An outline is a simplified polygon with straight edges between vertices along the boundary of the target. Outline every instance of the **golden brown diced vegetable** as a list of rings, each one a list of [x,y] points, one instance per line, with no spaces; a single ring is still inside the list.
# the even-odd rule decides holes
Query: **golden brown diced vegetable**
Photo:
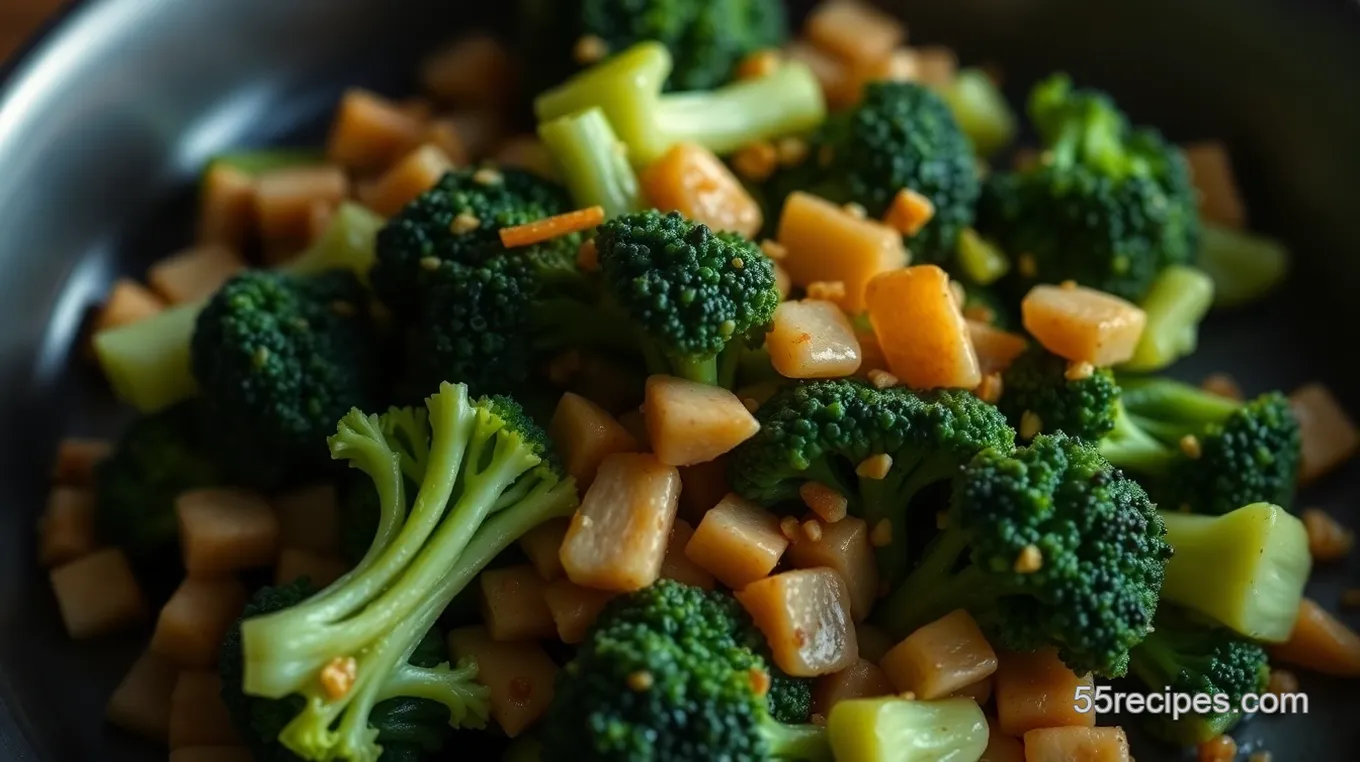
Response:
[[[644,170],[640,178],[642,190],[652,205],[664,212],[678,211],[687,218],[706,225],[715,231],[735,231],[747,237],[754,236],[763,227],[763,217],[760,207],[723,162],[709,150],[693,143],[679,143]]]
[[[606,456],[621,452],[638,452],[639,444],[619,422],[600,406],[579,395],[569,392],[561,396],[549,427],[548,433],[561,457],[565,470],[576,479],[578,489],[583,491],[589,488],[601,462]]]
[[[211,746],[234,746],[241,742],[233,726],[227,709],[222,700],[222,680],[215,671],[181,671],[171,695],[168,740],[170,751],[188,747]]]
[[[650,454],[616,453],[605,458],[570,525],[561,547],[560,558],[568,577],[577,584],[604,590],[625,592],[646,587],[658,578],[678,504],[680,481],[677,469],[660,462]]]
[[[45,511],[38,520],[39,538],[38,559],[45,568],[67,563],[92,553],[98,546],[95,524],[95,495],[91,490],[62,486],[57,486],[50,491]]]
[[[881,274],[871,281],[866,291],[868,312],[881,349],[893,374],[910,386],[917,389],[944,388],[973,389],[981,380],[979,362],[966,323],[952,294],[948,275],[936,265],[923,265]]]
[[[147,605],[123,551],[108,547],[51,570],[50,580],[66,630],[72,639],[84,639],[108,633],[143,621],[147,615]]]
[[[382,216],[390,217],[396,214],[411,201],[434,186],[442,176],[454,167],[452,160],[436,145],[431,143],[419,146],[399,160],[361,194],[361,199],[365,205]]]
[[[828,0],[817,7],[807,19],[804,29],[805,35],[812,44],[839,58],[852,64],[867,65],[884,59],[905,40],[905,29],[897,19],[859,0]]]
[[[275,568],[275,585],[285,585],[306,577],[314,588],[321,589],[326,587],[350,570],[350,564],[339,556],[320,553],[308,549],[287,547],[281,551]]]
[[[499,107],[515,94],[515,66],[511,55],[497,39],[486,33],[473,33],[455,41],[428,59],[422,67],[421,76],[423,87],[429,95],[443,102],[465,106]]]
[[[814,684],[812,698],[812,712],[827,716],[834,705],[842,700],[858,698],[869,698],[889,695],[895,692],[893,686],[878,666],[865,658],[859,658],[855,663],[843,670],[817,678]]]
[[[912,691],[919,699],[933,699],[948,696],[972,684],[987,678],[997,670],[998,658],[971,615],[963,609],[958,609],[937,620],[918,629],[890,650],[879,663],[898,691]]]
[[[253,179],[247,172],[223,162],[217,162],[210,165],[206,171],[200,188],[197,241],[202,244],[221,244],[238,251],[243,249],[251,240],[255,225],[254,210],[255,183]]]
[[[560,558],[560,550],[571,520],[565,518],[556,518],[540,524],[522,536],[519,541],[519,545],[542,580],[550,582],[560,578],[565,574]]]
[[[956,77],[959,65],[957,56],[951,49],[941,46],[918,46],[909,50],[913,63],[913,80],[928,86],[935,87],[947,85]]]
[[[203,488],[182,493],[175,501],[185,568],[191,573],[211,574],[272,565],[278,555],[280,539],[279,520],[263,497],[249,491],[227,488]]]
[[[496,166],[521,169],[543,178],[556,181],[560,179],[560,173],[550,149],[533,133],[513,135],[499,142],[491,156],[491,160]]]
[[[425,127],[423,120],[397,104],[366,90],[350,89],[342,98],[328,138],[327,153],[329,160],[346,169],[358,172],[382,171],[422,139]]]
[[[1189,163],[1194,184],[1199,193],[1199,213],[1205,220],[1235,229],[1242,229],[1246,223],[1246,210],[1235,179],[1230,156],[1225,145],[1218,142],[1202,142],[1184,146],[1184,153]]]
[[[165,309],[165,302],[153,292],[141,284],[128,278],[119,278],[114,284],[107,298],[95,316],[93,327],[96,332],[131,324],[153,316]]]
[[[185,250],[152,265],[148,271],[148,283],[157,293],[171,304],[178,304],[200,300],[212,295],[228,280],[246,269],[246,263],[232,248],[218,244],[210,244]]]
[[[768,640],[774,664],[791,676],[810,677],[837,672],[850,666],[859,658],[856,636],[849,609],[848,591],[840,575],[831,569],[792,570],[759,580],[735,592],[736,597]]]
[[[781,531],[778,518],[764,508],[733,493],[728,495],[705,514],[685,548],[685,555],[728,587],[738,589],[770,574],[789,545],[789,540]]]
[[[1078,676],[1062,663],[1055,650],[1050,648],[1031,653],[1007,652],[998,654],[998,666],[994,678],[994,694],[999,730],[1006,735],[1018,737],[1033,729],[1072,726],[1092,728],[1095,722],[1095,711],[1079,712],[1074,698],[1078,687],[1090,688],[1093,684],[1090,676]]]
[[[834,108],[841,108],[853,104],[858,96],[858,84],[854,79],[852,70],[844,61],[820,48],[802,41],[794,41],[786,47],[785,54],[789,60],[801,63],[808,67],[818,82],[828,105]]]
[[[820,539],[814,540],[799,532],[785,556],[788,563],[796,568],[810,568],[825,567],[833,569],[844,579],[848,591],[852,615],[855,621],[861,621],[867,617],[877,596],[879,584],[878,568],[869,538],[869,529],[865,521],[856,517],[847,517],[838,521],[821,525]]]
[[[300,488],[272,497],[271,502],[278,520],[280,544],[285,547],[303,549],[322,554],[337,554],[340,550],[339,499],[334,485],[321,483]]]
[[[788,254],[780,263],[796,285],[803,286],[819,281],[844,283],[845,295],[838,303],[847,313],[860,313],[866,305],[865,293],[870,281],[878,274],[903,267],[908,261],[900,233],[881,222],[852,215],[841,206],[803,192],[793,192],[786,200],[780,220],[777,238]]]
[[[139,656],[111,695],[105,709],[105,718],[114,725],[164,745],[168,740],[170,701],[178,676],[178,669],[165,659],[148,651]]]
[[[1295,390],[1290,396],[1291,408],[1300,425],[1302,440],[1300,479],[1302,483],[1308,483],[1329,472],[1353,456],[1360,444],[1360,432],[1351,418],[1325,385],[1312,383]]]
[[[1025,762],[1130,762],[1129,744],[1121,727],[1055,727],[1030,730],[1024,734]]]
[[[169,762],[252,762],[256,759],[248,747],[242,746],[227,746],[202,746],[184,747],[170,751]]]
[[[1028,341],[1021,335],[1002,330],[990,324],[970,319],[966,321],[969,335],[977,355],[981,372],[984,376],[994,373],[1004,372],[1011,364],[1027,347]]]
[[[486,570],[479,577],[482,617],[491,639],[502,642],[551,638],[556,632],[556,627],[551,613],[544,599],[544,582],[533,567],[527,564]]]
[[[1353,549],[1355,542],[1355,534],[1339,523],[1329,514],[1319,508],[1310,508],[1302,511],[1301,518],[1307,531],[1309,551],[1313,561],[1329,562],[1341,560]]]
[[[857,640],[861,657],[877,664],[895,644],[891,637],[879,627],[861,621],[856,624]]]
[[[599,614],[616,593],[579,586],[566,579],[559,579],[546,585],[543,592],[545,602],[552,616],[557,635],[562,642],[572,644],[581,642]]]
[[[660,573],[661,578],[674,580],[683,584],[711,591],[715,586],[715,580],[712,574],[688,557],[685,550],[694,535],[694,529],[688,522],[678,518],[674,522]]]
[[[1360,635],[1310,598],[1304,598],[1300,603],[1298,617],[1288,641],[1270,646],[1271,662],[1283,662],[1324,674],[1342,677],[1360,677]]]
[[[860,346],[853,327],[844,312],[831,301],[809,300],[783,302],[776,308],[770,329],[766,336],[766,346],[774,369],[783,376],[796,379],[837,378],[853,375],[861,366]]]
[[[995,718],[988,718],[990,731],[988,745],[978,762],[1025,762],[1025,748],[1021,739],[1002,734],[997,730]]]
[[[1116,296],[1081,286],[1070,287],[1039,285],[1032,288],[1022,302],[1023,324],[1032,336],[1050,352],[1073,362],[1088,362],[1098,367],[1109,367],[1131,359],[1145,327],[1146,315],[1140,308]]]
[[[287,242],[305,240],[310,232],[312,204],[319,202],[337,206],[349,193],[349,181],[342,168],[332,165],[320,165],[277,170],[261,174],[256,181],[255,210],[260,232],[267,242]]]
[[[230,626],[240,615],[247,599],[247,593],[240,583],[230,577],[190,577],[184,579],[159,614],[150,646],[152,652],[185,669],[207,669],[216,664],[222,640]]]
[[[727,476],[727,459],[722,457],[707,462],[679,468],[682,485],[679,514],[693,525],[697,525],[706,513],[731,491]]]
[[[1235,740],[1227,734],[1221,734],[1198,744],[1195,749],[1197,762],[1233,762],[1237,759],[1238,747]]]
[[[647,379],[643,410],[650,444],[658,459],[668,465],[687,466],[712,460],[730,451],[759,430],[759,425],[753,415],[733,393],[723,388],[663,375],[653,375]]]
[[[507,736],[513,738],[534,724],[547,708],[554,694],[553,685],[558,668],[536,642],[503,643],[493,640],[484,628],[453,629],[448,636],[449,651],[454,660],[466,657],[474,658],[478,666],[478,681],[489,689],[492,716]]]

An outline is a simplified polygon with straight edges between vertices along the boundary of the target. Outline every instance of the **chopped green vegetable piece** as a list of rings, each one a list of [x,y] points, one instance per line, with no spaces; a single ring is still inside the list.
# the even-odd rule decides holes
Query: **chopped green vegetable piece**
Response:
[[[988,723],[977,703],[967,698],[950,698],[930,701],[910,700],[893,696],[844,700],[834,704],[827,721],[827,731],[836,762],[941,762],[947,760],[975,760],[981,757],[989,742]]]
[[[1163,369],[1179,359],[1193,353],[1197,346],[1199,324],[1208,312],[1214,300],[1214,282],[1207,273],[1191,267],[1174,265],[1162,271],[1152,285],[1141,305],[1146,314],[1146,325],[1132,359],[1123,366],[1126,371],[1151,372]]]
[[[539,126],[539,136],[552,153],[560,168],[574,202],[580,208],[598,205],[603,207],[608,218],[639,211],[643,205],[638,179],[627,159],[626,148],[615,133],[601,109],[592,108],[580,113],[560,118]]]
[[[1256,301],[1263,297],[1286,277],[1290,263],[1289,251],[1278,242],[1258,235],[1205,223],[1202,227],[1199,264],[1211,277],[1215,285],[1214,308],[1239,307]]]
[[[960,232],[957,247],[958,261],[964,275],[975,284],[984,286],[991,285],[1009,272],[1010,263],[1004,252],[994,244],[986,240],[974,229],[970,227]]]
[[[278,148],[243,151],[221,154],[213,158],[206,167],[205,173],[218,166],[226,166],[240,171],[252,177],[272,171],[286,168],[319,164],[325,160],[324,150],[308,148]]]
[[[1005,98],[988,75],[979,69],[967,68],[960,71],[956,77],[937,91],[948,105],[959,125],[972,143],[979,156],[990,156],[1011,143],[1017,130],[1017,120]]]

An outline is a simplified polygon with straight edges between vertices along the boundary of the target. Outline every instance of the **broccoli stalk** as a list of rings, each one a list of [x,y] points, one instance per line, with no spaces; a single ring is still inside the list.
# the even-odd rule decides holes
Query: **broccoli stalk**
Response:
[[[977,703],[967,698],[949,698],[925,701],[890,697],[858,698],[837,701],[827,719],[827,732],[837,762],[912,762],[916,760],[958,759],[982,759],[988,746],[989,734],[987,720]]]
[[[948,83],[941,86],[938,91],[949,107],[960,127],[972,143],[978,155],[985,158],[991,156],[1011,143],[1017,131],[1017,120],[1006,99],[990,76],[984,71],[974,68],[961,69]]]
[[[1142,488],[1109,465],[1092,446],[1060,434],[1037,436],[1030,445],[1013,452],[989,448],[974,458],[956,479],[947,524],[928,548],[920,564],[875,612],[892,636],[901,638],[956,608],[966,608],[1001,646],[1022,651],[1052,645],[1072,670],[1114,677],[1125,674],[1130,650],[1146,636],[1156,608],[1165,564],[1172,551],[1164,539],[1163,522]]]
[[[561,169],[573,198],[578,207],[602,206],[608,218],[639,211],[642,203],[638,179],[627,159],[624,147],[600,108],[592,108],[580,113],[562,117],[540,125],[537,133],[550,151]]]
[[[1288,250],[1276,241],[1246,232],[1205,223],[1203,227],[1199,255],[1200,264],[1210,276],[1214,284],[1214,307],[1229,308],[1241,306],[1257,301],[1282,281],[1288,273],[1290,256]]]
[[[1146,314],[1146,325],[1132,358],[1121,367],[1133,372],[1151,372],[1161,370],[1195,351],[1198,341],[1198,326],[1208,312],[1214,300],[1214,285],[1212,279],[1202,271],[1182,265],[1173,265],[1164,269],[1153,282],[1140,305]]]
[[[376,703],[396,695],[422,698],[446,704],[453,726],[476,722],[485,712],[485,697],[473,687],[470,669],[420,668],[406,664],[407,658],[447,605],[497,554],[541,521],[571,513],[577,502],[575,483],[551,462],[546,437],[512,401],[500,397],[470,401],[465,386],[445,384],[427,402],[428,417],[413,410],[395,410],[383,416],[367,416],[356,410],[345,416],[329,443],[334,457],[347,460],[372,478],[380,499],[381,515],[371,547],[355,568],[322,592],[294,607],[245,621],[241,627],[244,658],[243,690],[246,694],[272,699],[300,693],[306,700],[302,711],[280,731],[280,742],[300,756],[316,760],[339,758],[371,762],[381,754],[368,720]],[[329,663],[343,658],[355,659],[357,679],[341,696],[325,692],[316,678]],[[420,485],[407,514],[405,488],[407,481]]]
[[[536,99],[534,108],[541,124],[598,106],[629,149],[629,159],[639,167],[654,161],[679,142],[695,142],[717,153],[728,153],[754,141],[810,130],[825,118],[825,104],[820,86],[810,70],[801,63],[787,62],[771,75],[730,84],[715,90],[663,95],[662,88],[673,67],[672,54],[659,42],[642,42],[584,72]]]

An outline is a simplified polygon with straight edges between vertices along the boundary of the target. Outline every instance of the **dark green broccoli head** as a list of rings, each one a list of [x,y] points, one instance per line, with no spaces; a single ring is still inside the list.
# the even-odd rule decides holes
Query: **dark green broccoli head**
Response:
[[[334,271],[303,277],[278,272],[248,271],[227,282],[209,301],[198,318],[191,346],[193,371],[202,392],[205,417],[222,460],[234,482],[266,490],[311,477],[326,469],[331,461],[324,442],[340,418],[352,408],[370,404],[379,381],[375,332],[368,316],[366,291],[351,272]]]
[[[1097,369],[1085,378],[1068,378],[1069,361],[1050,353],[1036,343],[1021,354],[1003,374],[1002,394],[997,406],[1018,430],[1028,433],[1022,421],[1028,414],[1039,423],[1036,433],[1050,433],[1059,431],[1088,442],[1097,442],[1114,428],[1119,398],[1119,389],[1112,372],[1106,368]]]
[[[120,546],[137,562],[155,562],[171,553],[177,540],[176,497],[182,492],[195,488],[221,485],[224,479],[221,468],[208,454],[200,432],[197,409],[194,402],[185,402],[162,411],[138,418],[121,436],[111,455],[97,465],[95,473],[98,530],[102,540]]]
[[[755,244],[735,234],[715,232],[674,212],[666,214],[654,210],[619,217],[600,226],[596,242],[602,274],[609,296],[631,319],[643,336],[644,354],[653,373],[667,373],[696,381],[730,386],[743,348],[761,336],[781,298],[775,283],[773,264]]]

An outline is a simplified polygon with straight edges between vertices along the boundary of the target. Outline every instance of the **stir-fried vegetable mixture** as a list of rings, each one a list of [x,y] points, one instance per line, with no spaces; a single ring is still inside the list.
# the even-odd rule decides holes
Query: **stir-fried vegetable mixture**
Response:
[[[1284,248],[1247,230],[1223,145],[1177,146],[1103,94],[1058,72],[1034,86],[1022,115],[1012,113],[987,72],[964,68],[943,48],[907,47],[901,23],[849,0],[827,0],[791,35],[783,4],[772,0],[582,0],[526,3],[516,41],[468,36],[428,62],[421,98],[395,101],[360,89],[345,94],[324,149],[228,153],[203,170],[198,242],[112,289],[95,322],[92,351],[116,394],[140,415],[115,442],[63,442],[39,543],[69,635],[84,639],[152,620],[150,644],[107,704],[111,722],[169,746],[174,760],[430,760],[458,756],[551,762],[1130,760],[1129,738],[1079,699],[1107,679],[1129,692],[1225,695],[1208,709],[1142,715],[1153,737],[1228,760],[1247,695],[1296,693],[1295,670],[1360,677],[1360,636],[1304,593],[1312,568],[1348,553],[1353,535],[1317,508],[1295,514],[1296,492],[1350,457],[1360,435],[1325,387],[1242,390],[1222,373],[1197,385],[1166,373],[1198,346],[1205,316],[1263,297],[1287,272]],[[1023,117],[1039,143],[1014,144]]]

